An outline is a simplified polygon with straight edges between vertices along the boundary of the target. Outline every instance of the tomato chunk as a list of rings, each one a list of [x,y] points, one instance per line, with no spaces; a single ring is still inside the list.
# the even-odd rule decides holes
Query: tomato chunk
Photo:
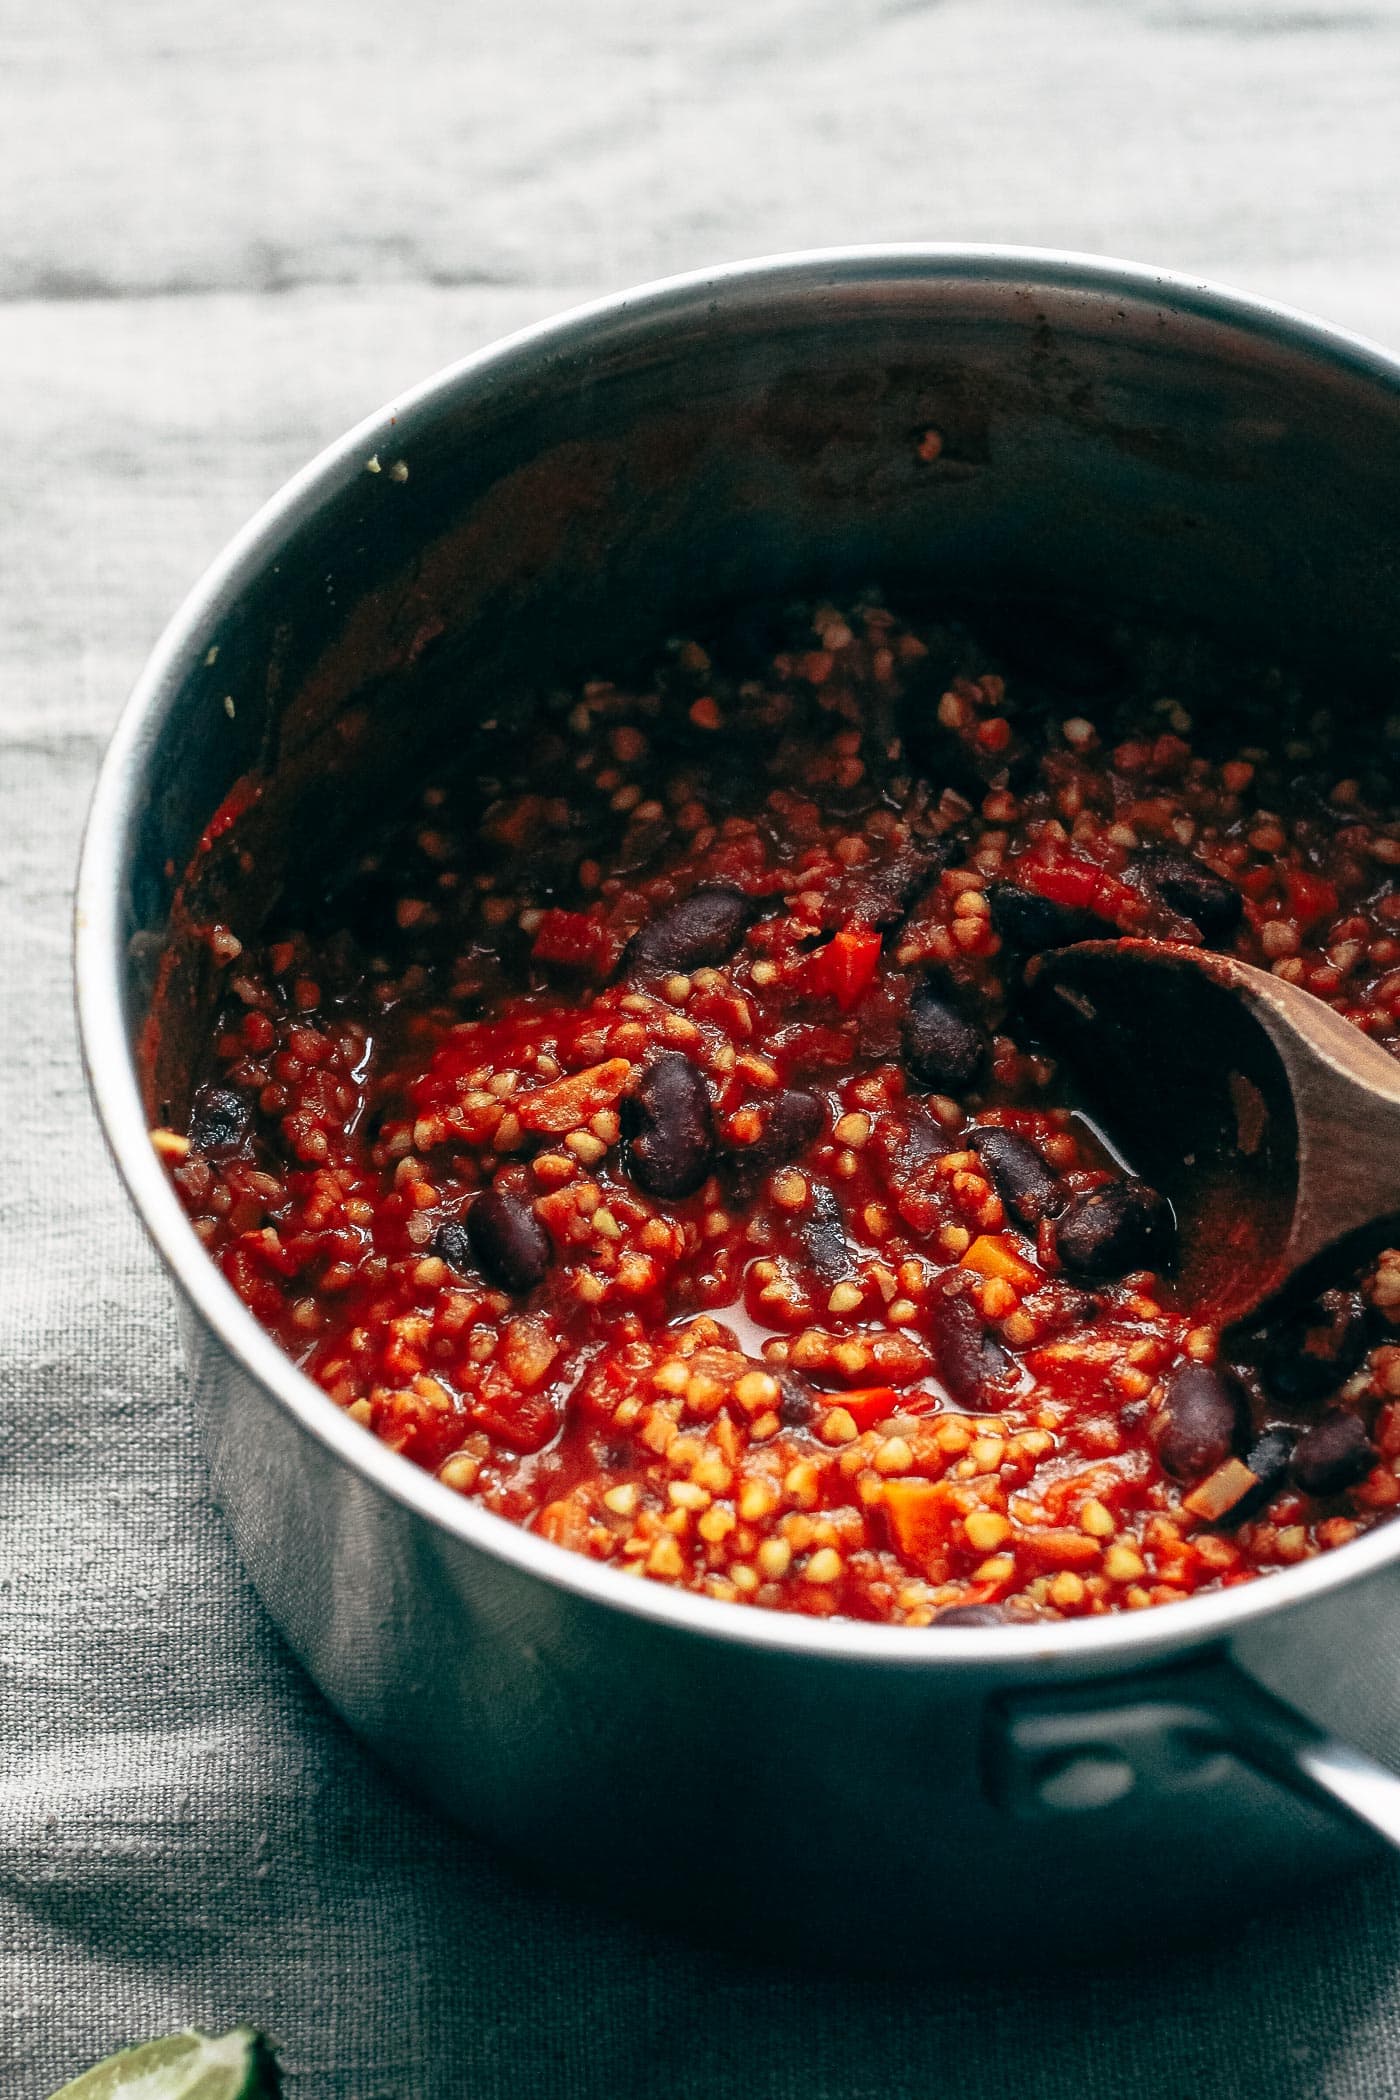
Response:
[[[600,979],[606,978],[617,964],[621,945],[611,930],[590,914],[551,907],[541,914],[531,951],[534,960],[581,969]]]
[[[851,1010],[865,994],[874,978],[880,959],[882,944],[878,933],[857,924],[839,930],[823,947],[813,952],[807,961],[803,986],[811,995],[833,997],[843,1012]]]
[[[1287,869],[1283,875],[1288,901],[1288,912],[1301,926],[1307,927],[1336,914],[1339,907],[1339,895],[1332,881],[1303,870]]]

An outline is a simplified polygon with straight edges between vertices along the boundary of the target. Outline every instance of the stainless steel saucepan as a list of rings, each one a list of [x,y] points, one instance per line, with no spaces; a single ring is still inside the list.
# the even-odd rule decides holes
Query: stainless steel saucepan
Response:
[[[121,719],[93,803],[77,895],[77,993],[92,1094],[131,1195],[175,1280],[212,1485],[268,1609],[329,1699],[387,1763],[446,1810],[560,1881],[780,1950],[888,1962],[1098,1948],[1194,1932],[1399,1843],[1400,1523],[1243,1588],[1141,1613],[1016,1628],[917,1630],[766,1614],[631,1580],[503,1522],[414,1468],[337,1409],[278,1351],[203,1253],[149,1143],[150,1120],[187,1109],[187,1035],[204,990],[192,970],[169,977],[147,1099],[137,1055],[179,878],[219,806],[242,813],[203,856],[203,905],[247,929],[284,883],[294,889],[452,742],[466,711],[509,715],[512,692],[606,671],[724,602],[880,582],[893,599],[1027,585],[1206,629],[1328,680],[1337,704],[1385,720],[1400,689],[1400,363],[1378,349],[1275,307],[1145,268],[1016,249],[917,247],[822,252],[691,275],[597,303],[475,354],[371,418],[291,481],[204,576],[160,642]]]

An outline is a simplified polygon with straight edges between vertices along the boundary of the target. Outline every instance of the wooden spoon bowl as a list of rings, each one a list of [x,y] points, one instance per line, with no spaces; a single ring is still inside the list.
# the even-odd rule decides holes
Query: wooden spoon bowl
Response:
[[[1248,1321],[1292,1297],[1309,1295],[1378,1249],[1400,1224],[1400,1063],[1313,995],[1259,968],[1213,952],[1154,941],[1127,939],[1086,943],[1041,957],[1028,973],[1027,998],[1035,1026],[1073,1072],[1079,1091],[1134,1169],[1170,1198],[1176,1213],[1180,1250],[1175,1281],[1183,1298],[1228,1325]]]

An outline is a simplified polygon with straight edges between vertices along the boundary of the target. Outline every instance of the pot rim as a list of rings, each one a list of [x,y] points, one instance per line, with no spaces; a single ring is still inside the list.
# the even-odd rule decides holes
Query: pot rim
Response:
[[[1149,1661],[1227,1638],[1248,1625],[1343,1588],[1400,1559],[1400,1517],[1303,1564],[1180,1603],[1089,1619],[986,1628],[912,1628],[844,1619],[820,1620],[712,1599],[629,1576],[520,1528],[441,1484],[344,1413],[287,1357],[244,1305],[201,1245],[152,1146],[125,1019],[120,877],[149,763],[164,722],[242,590],[329,495],[363,473],[367,457],[405,443],[407,422],[434,407],[546,369],[558,354],[606,348],[622,327],[658,330],[715,311],[729,296],[787,295],[861,284],[995,284],[1162,306],[1308,353],[1319,362],[1400,391],[1400,360],[1375,343],[1277,303],[1163,269],[1070,251],[1014,246],[930,243],[861,245],[776,255],[675,275],[579,305],[499,339],[421,381],[324,448],[249,519],[197,581],[159,639],[122,710],[98,775],[84,834],[75,901],[75,981],[80,1040],[89,1089],[111,1153],[146,1232],[183,1295],[231,1358],[278,1401],[301,1430],[375,1488],[463,1545],[600,1605],[682,1631],[764,1650],[878,1664],[1018,1672],[1034,1661],[1068,1672]]]

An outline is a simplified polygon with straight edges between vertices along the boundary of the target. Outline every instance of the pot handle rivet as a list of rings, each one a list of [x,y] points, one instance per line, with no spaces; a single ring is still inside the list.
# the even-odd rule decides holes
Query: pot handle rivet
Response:
[[[1136,1786],[1137,1776],[1130,1758],[1105,1749],[1071,1754],[1062,1759],[1047,1761],[1036,1780],[1039,1801],[1046,1810],[1057,1813],[1070,1813],[1107,1806],[1126,1797]]]

